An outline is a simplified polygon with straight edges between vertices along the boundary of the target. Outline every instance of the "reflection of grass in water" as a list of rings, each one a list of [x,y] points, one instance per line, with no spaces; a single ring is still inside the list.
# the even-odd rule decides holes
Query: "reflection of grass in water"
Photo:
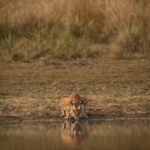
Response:
[[[0,125],[3,125],[5,122],[5,118],[4,117],[0,117]]]

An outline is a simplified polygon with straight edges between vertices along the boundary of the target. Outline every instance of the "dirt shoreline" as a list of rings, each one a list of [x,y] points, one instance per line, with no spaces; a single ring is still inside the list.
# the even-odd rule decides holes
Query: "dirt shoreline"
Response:
[[[65,119],[58,117],[60,118],[54,117],[56,118],[35,118],[37,119],[33,118],[24,118],[12,116],[2,117],[1,115],[0,119],[1,118],[0,120],[0,124],[10,124],[23,123],[28,124],[32,123],[30,124],[36,123],[34,124],[43,123],[61,123],[65,121]],[[147,115],[134,115],[122,116],[124,115],[120,116],[118,115],[114,116],[116,115],[108,116],[94,116],[90,117],[90,115],[88,119],[79,119],[79,121],[97,122],[104,121],[128,121],[133,120],[131,121],[136,120],[150,120],[150,114],[145,114]],[[74,119],[70,119],[72,120],[68,120],[71,121],[75,121]]]
[[[92,99],[92,101],[88,103],[87,112],[91,118],[97,118],[120,117],[137,116],[135,117],[144,116],[150,116],[150,66],[149,61],[144,59],[124,60],[114,60],[86,59],[84,60],[78,60],[62,62],[58,61],[51,60],[49,64],[29,63],[5,63],[0,62],[0,116],[7,117],[15,116],[21,118],[29,118],[35,119],[54,118],[60,118],[60,110],[59,106],[60,98],[65,96],[69,96],[73,92],[78,92],[82,96]]]

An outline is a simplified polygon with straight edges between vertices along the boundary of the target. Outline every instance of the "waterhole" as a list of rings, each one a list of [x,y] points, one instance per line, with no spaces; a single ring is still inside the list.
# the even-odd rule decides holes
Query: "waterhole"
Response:
[[[150,150],[150,120],[134,120],[118,120],[84,121],[64,121],[57,123],[53,123],[49,122],[45,123],[30,123],[12,124],[0,125],[0,150],[72,150],[70,149],[79,150]]]

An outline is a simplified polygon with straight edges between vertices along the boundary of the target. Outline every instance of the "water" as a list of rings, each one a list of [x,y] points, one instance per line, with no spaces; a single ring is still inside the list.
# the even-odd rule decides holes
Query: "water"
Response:
[[[32,123],[24,124],[4,125],[0,126],[0,150],[73,150],[71,149],[78,150],[150,150],[150,120],[122,120],[110,121],[94,121],[84,122],[86,121],[78,122],[73,122],[51,123]]]

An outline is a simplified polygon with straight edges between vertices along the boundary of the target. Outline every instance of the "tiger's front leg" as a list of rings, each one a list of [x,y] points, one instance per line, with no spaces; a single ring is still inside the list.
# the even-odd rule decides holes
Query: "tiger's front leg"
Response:
[[[88,119],[88,117],[86,111],[86,106],[85,105],[81,105],[81,112],[79,118],[83,118]]]
[[[70,119],[70,111],[65,111],[65,115],[66,114],[64,118],[66,119]]]
[[[62,110],[61,112],[61,116],[64,117],[66,116],[66,114],[65,110]]]

